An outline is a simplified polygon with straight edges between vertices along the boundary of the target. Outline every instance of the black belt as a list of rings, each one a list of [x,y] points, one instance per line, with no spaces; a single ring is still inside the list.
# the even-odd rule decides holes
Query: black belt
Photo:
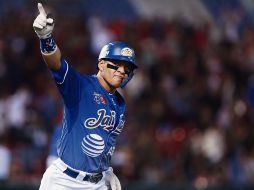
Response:
[[[95,174],[86,174],[86,175],[83,179],[83,181],[87,181],[93,183],[97,183],[102,179],[103,175],[102,173],[97,173]],[[67,167],[67,169],[62,173],[64,173],[73,178],[77,178],[77,177],[79,174],[79,172],[72,170],[73,169]]]

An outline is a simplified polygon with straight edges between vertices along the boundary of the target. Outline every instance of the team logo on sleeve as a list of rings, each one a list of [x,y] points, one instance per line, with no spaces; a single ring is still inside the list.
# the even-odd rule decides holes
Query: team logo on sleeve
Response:
[[[104,141],[102,137],[96,134],[90,134],[86,136],[85,136],[82,141],[81,146],[83,152],[87,155],[91,157],[96,157],[98,156],[104,151],[105,145]]]
[[[94,100],[95,100],[97,104],[106,104],[106,100],[105,97],[100,94],[99,94],[95,92],[94,92],[93,96],[94,94]]]

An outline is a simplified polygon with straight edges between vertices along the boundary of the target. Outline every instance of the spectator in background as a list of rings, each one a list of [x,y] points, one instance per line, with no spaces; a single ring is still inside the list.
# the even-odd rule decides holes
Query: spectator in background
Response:
[[[254,145],[253,141],[254,81],[252,76],[254,65],[254,37],[253,26],[242,26],[242,31],[238,31],[239,13],[227,13],[223,15],[223,27],[210,23],[197,27],[189,23],[176,20],[150,19],[136,19],[134,23],[122,22],[122,30],[118,33],[110,34],[112,28],[119,28],[115,20],[104,23],[93,18],[84,27],[84,21],[79,12],[74,19],[60,14],[58,19],[64,19],[64,23],[58,23],[56,37],[61,47],[63,42],[68,48],[64,53],[71,59],[76,59],[75,63],[85,73],[94,68],[94,52],[98,51],[99,46],[98,39],[108,40],[112,37],[117,40],[125,40],[135,45],[138,50],[137,59],[141,64],[140,71],[127,86],[124,92],[128,102],[127,113],[129,120],[127,124],[128,128],[121,137],[121,144],[112,161],[119,169],[119,176],[127,183],[136,180],[148,180],[157,182],[168,181],[179,181],[196,184],[198,188],[200,183],[204,182],[208,185],[221,183],[252,184],[254,180],[253,169],[254,157],[253,153]],[[0,20],[6,26],[0,28],[0,134],[5,134],[9,127],[9,119],[15,124],[20,124],[21,131],[26,131],[27,137],[35,140],[28,143],[20,143],[20,139],[12,137],[11,142],[3,146],[4,153],[9,152],[17,161],[24,163],[20,167],[22,179],[29,179],[36,174],[28,169],[32,164],[34,157],[44,163],[48,153],[46,143],[51,136],[52,127],[58,125],[51,119],[57,116],[51,107],[59,103],[49,91],[56,91],[52,86],[50,77],[41,61],[38,51],[38,45],[37,40],[31,32],[32,17],[28,14],[32,8],[28,5],[18,9],[6,9],[6,13],[1,15]],[[30,94],[28,107],[24,106],[22,99],[16,98],[12,111],[11,117],[6,117],[9,99],[20,96],[19,91],[24,81]],[[42,129],[47,138],[43,142],[38,136],[32,137]],[[36,119],[33,129],[34,133],[30,132],[31,125],[23,121]],[[66,25],[70,28],[75,28],[75,34],[70,39]],[[30,151],[33,157],[24,161],[20,154],[26,155]],[[94,41],[87,43],[87,35],[93,35]],[[102,27],[98,34],[93,32],[93,27]],[[39,145],[42,150],[40,155],[35,154]],[[20,113],[24,114],[24,110],[30,112],[22,118]],[[16,18],[12,23],[8,22],[10,18]],[[90,24],[98,22],[98,26]],[[210,145],[215,152],[209,150]],[[210,32],[216,29],[216,34]],[[211,126],[216,126],[215,132]],[[138,135],[142,129],[142,136]],[[40,174],[45,170],[41,169]]]
[[[0,136],[0,182],[2,182],[7,181],[10,176],[11,160],[11,153],[8,147],[7,146],[7,140],[4,135]]]
[[[108,43],[115,40],[115,36],[114,35],[104,24],[100,17],[93,16],[88,19],[88,24],[87,26],[90,33],[91,39],[91,40],[90,44],[92,52],[96,55],[98,54],[103,46]]]

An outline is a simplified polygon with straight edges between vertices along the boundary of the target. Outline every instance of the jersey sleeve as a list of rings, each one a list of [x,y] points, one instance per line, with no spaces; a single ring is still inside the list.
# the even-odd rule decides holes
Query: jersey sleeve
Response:
[[[78,72],[70,66],[64,58],[61,58],[61,66],[59,70],[51,70],[51,73],[62,96],[64,103],[67,107],[74,107],[80,100],[81,95],[80,80],[80,76]]]

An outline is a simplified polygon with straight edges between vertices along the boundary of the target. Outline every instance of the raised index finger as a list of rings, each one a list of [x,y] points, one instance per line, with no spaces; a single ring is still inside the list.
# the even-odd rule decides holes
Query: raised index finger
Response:
[[[38,7],[39,13],[45,16],[47,16],[47,15],[41,3],[38,3]]]

